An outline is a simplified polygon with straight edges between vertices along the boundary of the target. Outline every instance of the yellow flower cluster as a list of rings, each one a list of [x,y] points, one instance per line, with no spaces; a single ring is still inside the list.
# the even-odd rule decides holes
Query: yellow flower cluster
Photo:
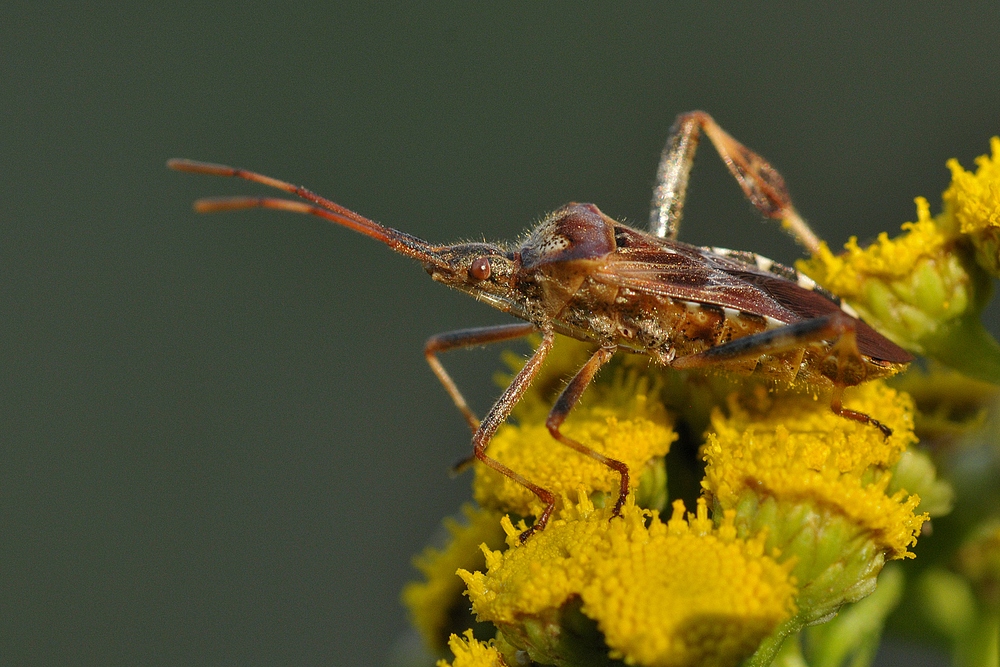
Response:
[[[817,254],[819,260],[814,264],[806,261],[803,266],[815,268],[815,272],[823,278],[823,284],[837,295],[849,299],[860,299],[862,278],[868,275],[891,280],[909,276],[920,262],[935,258],[947,245],[952,238],[940,230],[930,214],[928,201],[922,196],[914,199],[917,209],[917,222],[905,222],[901,227],[907,233],[892,239],[883,231],[874,243],[864,248],[858,245],[857,237],[851,237],[845,246],[845,254],[835,257],[825,245]]]
[[[475,508],[471,505],[465,505],[461,510],[467,522],[463,524],[450,518],[445,518],[444,525],[449,537],[448,545],[442,551],[429,546],[421,555],[414,558],[414,565],[425,577],[424,581],[408,583],[403,589],[402,600],[409,610],[412,622],[423,638],[428,648],[437,651],[443,648],[443,642],[453,628],[447,627],[455,615],[456,606],[463,604],[464,583],[456,574],[458,569],[480,569],[486,564],[479,545],[501,548],[504,541],[504,535],[499,522],[500,516],[497,512]]]
[[[926,519],[949,512],[953,495],[948,483],[937,479],[931,456],[914,450],[914,405],[908,394],[875,380],[844,391],[844,408],[876,417],[891,433],[834,414],[826,398],[731,378],[716,384],[701,377],[659,371],[641,360],[616,358],[604,369],[562,425],[563,434],[629,466],[632,492],[619,518],[610,514],[620,481],[615,471],[553,440],[544,423],[554,399],[592,352],[588,344],[561,338],[538,376],[489,445],[488,454],[561,499],[547,527],[521,543],[520,536],[544,507],[531,492],[480,464],[475,467],[474,494],[483,511],[466,510],[469,527],[448,526],[453,542],[444,552],[428,551],[416,562],[428,581],[409,586],[403,595],[430,646],[439,649],[454,619],[462,583],[478,620],[492,624],[497,634],[490,644],[452,635],[453,667],[497,666],[527,656],[538,664],[589,664],[609,659],[647,666],[770,664],[788,636],[871,594],[886,560],[908,558]],[[1000,348],[977,320],[989,288],[988,271],[1000,276],[1000,139],[994,138],[991,157],[980,157],[974,174],[949,161],[954,180],[944,196],[945,211],[933,218],[926,198],[916,198],[917,216],[895,239],[883,234],[865,249],[853,237],[839,256],[824,245],[798,267],[855,308],[863,319],[902,346],[987,381],[1000,381]],[[667,497],[666,457],[675,439],[674,418],[684,426],[686,458],[671,453],[671,493],[702,471],[692,454],[705,437],[698,455],[706,464],[696,511],[685,516],[683,501],[674,501],[672,519],[658,517]],[[928,404],[924,430],[961,434],[980,412],[953,416],[952,403],[982,404],[971,385],[961,384],[945,401]],[[986,592],[996,591],[996,529],[965,552]],[[934,397],[941,394],[941,376],[934,376]],[[508,356],[508,366],[515,372],[521,363]],[[855,605],[855,615],[871,614]]]
[[[988,227],[1000,227],[1000,137],[994,137],[990,140],[992,156],[980,156],[975,160],[978,167],[976,174],[965,171],[955,159],[948,160],[947,165],[952,172],[953,182],[944,195],[945,201],[954,204],[954,214],[960,225],[960,231],[965,234],[970,234]]]
[[[878,416],[894,431],[887,440],[878,429],[836,416],[826,404],[803,395],[780,394],[763,414],[753,414],[731,399],[728,417],[717,409],[703,453],[708,464],[702,485],[712,499],[716,511],[734,511],[740,535],[756,535],[765,530],[767,549],[780,549],[782,562],[791,558],[798,587],[799,624],[811,623],[829,616],[845,603],[859,600],[874,591],[877,576],[886,558],[896,559],[914,556],[910,551],[928,514],[916,512],[921,498],[911,489],[891,488],[894,466],[908,446],[915,443],[911,398],[877,380],[847,391],[844,406]],[[940,497],[942,491],[934,487],[933,474],[910,476]]]
[[[592,385],[561,428],[563,434],[605,455],[625,463],[632,473],[630,482],[634,490],[648,466],[660,466],[676,436],[670,418],[663,405],[655,399],[657,392],[653,377],[638,370],[619,366],[607,369],[612,378]],[[489,455],[560,497],[575,494],[582,486],[601,504],[608,497],[614,502],[619,488],[619,475],[606,466],[561,444],[550,435],[544,423],[551,400],[545,400],[540,393],[530,392],[523,398],[517,414],[519,423],[502,425],[489,445]],[[525,516],[537,516],[544,507],[537,497],[522,486],[484,466],[477,464],[473,490],[475,499],[482,505]],[[557,357],[538,381],[539,387],[545,387],[558,370],[570,366],[567,361],[580,356],[580,342],[561,339],[552,355]]]
[[[488,551],[486,572],[461,572],[478,618],[492,621],[512,644],[524,643],[531,655],[531,642],[524,636],[525,616],[549,617],[572,598],[580,597],[582,613],[596,621],[614,657],[633,665],[728,665],[752,653],[760,641],[794,612],[793,597],[796,592],[787,569],[763,553],[763,539],[738,539],[730,513],[716,529],[702,500],[695,515],[684,518],[683,502],[675,502],[673,516],[666,524],[650,512],[627,504],[621,519],[609,520],[609,509],[595,509],[584,496],[581,502],[523,545],[517,540],[520,530],[505,519],[509,547],[505,552]]]
[[[888,440],[875,428],[839,417],[826,406],[805,396],[787,397],[775,403],[769,415],[752,416],[733,402],[729,418],[718,409],[713,417],[713,429],[703,450],[708,464],[703,485],[722,508],[735,508],[745,489],[791,502],[804,500],[835,509],[870,534],[878,547],[894,558],[913,556],[906,549],[913,544],[926,516],[913,514],[920,498],[900,491],[891,496],[885,495],[891,476],[889,469],[908,445],[916,443],[912,428],[912,403],[908,397],[877,381],[849,390],[847,404],[858,410],[874,413],[894,430]]]
[[[850,304],[870,324],[905,349],[937,360],[978,379],[1000,384],[1000,345],[982,326],[979,317],[992,288],[990,275],[1000,277],[1000,138],[992,138],[992,156],[979,156],[975,174],[963,170],[955,159],[948,162],[954,179],[943,196],[944,212],[932,219],[926,198],[917,197],[917,222],[903,224],[904,233],[892,240],[883,232],[873,244],[863,250],[852,236],[841,255],[835,255],[822,243],[811,259],[796,263],[799,269]]]
[[[497,650],[491,645],[475,639],[471,630],[467,630],[464,634],[464,638],[452,634],[448,642],[449,648],[455,657],[454,661],[450,663],[445,660],[437,661],[437,667],[505,667],[505,664]]]
[[[599,462],[564,446],[552,438],[543,423],[502,426],[490,445],[489,454],[534,482],[562,496],[582,487],[615,499],[619,486],[619,474]],[[639,473],[631,476],[632,488],[636,486],[647,463],[666,454],[675,437],[661,404],[650,402],[642,392],[634,394],[632,402],[634,409],[624,414],[613,406],[593,404],[576,408],[561,430],[566,435],[610,457],[624,462],[630,470]],[[479,503],[491,507],[498,507],[525,516],[537,516],[544,507],[538,498],[522,486],[484,466],[478,466],[473,486],[474,496]]]
[[[955,158],[946,163],[952,174],[952,183],[944,193],[945,213],[953,215],[960,233],[972,237],[978,251],[977,257],[985,268],[997,276],[997,241],[1000,230],[1000,137],[992,137],[991,142],[991,156],[981,156],[976,159],[977,170],[974,174],[963,169]]]
[[[951,251],[953,241],[931,218],[927,199],[917,197],[917,221],[902,224],[903,234],[891,240],[886,233],[880,234],[874,243],[864,249],[859,246],[856,237],[850,238],[842,255],[834,255],[824,242],[812,258],[798,263],[798,268],[829,290],[847,301],[868,322],[878,324],[881,332],[908,350],[918,353],[926,353],[926,339],[935,335],[946,321],[964,314],[970,305],[970,279],[959,257]]]
[[[560,494],[562,506],[547,527],[521,544],[518,538],[527,525],[502,518],[507,544],[497,544],[495,518],[501,511],[527,518],[541,509],[532,495],[479,469],[475,483],[477,499],[488,511],[468,512],[469,528],[450,527],[453,543],[445,552],[430,551],[418,562],[429,581],[409,586],[405,597],[417,623],[434,647],[443,643],[445,622],[453,618],[459,586],[452,567],[458,567],[478,619],[497,628],[497,643],[489,648],[509,658],[522,649],[538,664],[574,664],[573,651],[593,657],[603,655],[640,665],[735,664],[765,644],[775,649],[786,634],[870,593],[885,559],[905,557],[925,517],[914,512],[919,500],[910,488],[889,490],[892,468],[913,442],[913,406],[907,395],[875,381],[847,391],[844,407],[875,415],[894,432],[888,439],[876,428],[834,415],[827,401],[790,390],[768,392],[754,383],[730,397],[726,414],[715,408],[702,455],[708,463],[696,514],[684,518],[683,503],[675,501],[673,518],[664,522],[630,496],[621,519],[610,519],[609,495],[617,491],[617,476],[553,440],[542,423],[566,372],[588,356],[575,341],[560,341],[563,349],[518,409],[519,424],[504,426],[490,446],[490,454]],[[627,462],[632,470],[662,459],[675,435],[661,400],[662,371],[629,361],[611,363],[567,422],[566,433]],[[494,542],[469,555],[477,535],[488,535]],[[570,631],[582,622],[594,624],[591,631]]]

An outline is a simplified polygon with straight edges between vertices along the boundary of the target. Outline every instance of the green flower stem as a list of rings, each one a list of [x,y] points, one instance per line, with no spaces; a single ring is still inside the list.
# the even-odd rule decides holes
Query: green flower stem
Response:
[[[770,667],[809,667],[802,653],[801,640],[800,634],[796,634],[786,639],[781,645],[780,649],[777,654],[773,659]]]
[[[742,667],[767,667],[771,665],[789,667],[806,664],[802,656],[798,633],[803,628],[802,623],[796,616],[781,625],[770,636],[763,640],[755,652],[742,663]]]
[[[797,617],[788,621],[761,643],[756,652],[744,662],[742,667],[834,667],[867,667],[872,661],[878,648],[886,618],[898,605],[906,584],[902,568],[894,563],[883,568],[875,592],[858,602],[843,608],[837,616],[823,624],[802,629],[802,622]],[[805,658],[802,651],[801,639],[803,635],[808,644]],[[986,663],[968,664],[959,667],[984,667]]]
[[[929,355],[970,377],[995,384],[1000,384],[1000,345],[984,327],[977,314],[959,318],[943,327],[945,331],[935,337],[935,341],[924,341]]]
[[[804,633],[807,644],[807,654],[811,667],[868,667],[874,658],[878,648],[886,618],[897,606],[901,598],[905,584],[903,569],[897,564],[890,564],[885,567],[879,577],[876,590],[870,596],[842,609],[837,616],[824,624],[807,628]]]

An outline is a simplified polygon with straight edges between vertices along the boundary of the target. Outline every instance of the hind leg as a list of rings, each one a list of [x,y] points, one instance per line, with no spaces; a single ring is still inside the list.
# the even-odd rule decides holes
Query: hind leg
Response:
[[[818,249],[820,241],[797,212],[793,205],[782,177],[766,160],[737,141],[722,129],[709,114],[701,111],[693,111],[679,115],[676,119],[661,157],[657,172],[657,181],[651,204],[650,231],[657,236],[673,239],[677,237],[682,216],[688,181],[700,132],[704,132],[712,142],[723,161],[747,197],[762,214],[770,218],[781,220],[785,229],[811,253]]]
[[[599,348],[568,384],[555,403],[546,421],[546,425],[552,437],[567,446],[603,464],[618,473],[620,477],[619,494],[613,510],[613,516],[619,516],[629,490],[629,473],[627,465],[622,462],[604,455],[561,433],[560,428],[570,412],[577,403],[599,369],[610,360],[615,351],[615,347]]]
[[[826,315],[743,337],[699,353],[673,359],[670,366],[677,369],[689,369],[706,368],[718,363],[758,358],[766,354],[776,354],[804,347],[808,344],[827,341],[831,344],[823,363],[822,374],[830,379],[834,386],[830,409],[839,416],[876,427],[887,438],[892,434],[892,430],[867,414],[842,407],[842,397],[845,387],[859,384],[865,380],[865,362],[857,348],[856,331],[857,321],[845,313],[837,311]]]

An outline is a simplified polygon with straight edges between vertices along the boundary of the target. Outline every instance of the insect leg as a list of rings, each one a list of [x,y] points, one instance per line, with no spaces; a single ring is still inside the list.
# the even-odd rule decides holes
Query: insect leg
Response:
[[[473,328],[443,333],[432,336],[425,343],[424,352],[427,362],[467,422],[474,435],[481,423],[469,406],[463,395],[438,358],[438,353],[458,348],[471,347],[523,337],[535,331],[535,326],[527,322],[514,324]],[[452,465],[452,474],[460,474],[475,460],[475,455],[470,455],[461,459]]]
[[[699,126],[694,116],[695,112],[679,115],[672,126],[658,166],[650,213],[650,232],[657,236],[676,240],[682,216],[688,182],[699,138]]]
[[[468,423],[472,432],[477,432],[481,422],[474,414],[456,385],[437,357],[438,353],[458,348],[471,347],[523,337],[535,331],[534,325],[526,322],[513,324],[465,329],[434,335],[427,340],[424,347],[424,353],[428,364]]]
[[[792,350],[813,342],[837,340],[849,329],[853,330],[854,326],[852,318],[843,313],[834,312],[827,315],[783,326],[751,335],[741,337],[701,352],[676,358],[671,363],[672,368],[683,369],[704,368],[720,362],[735,361]]]
[[[781,175],[762,158],[729,135],[706,112],[694,111],[677,116],[657,169],[657,182],[651,203],[650,230],[654,235],[675,239],[679,230],[688,180],[701,130],[709,137],[730,172],[734,176],[747,197],[762,214],[770,218],[781,220],[786,230],[812,253],[818,249],[820,241],[795,209]]]
[[[857,347],[856,334],[856,320],[844,313],[837,311],[823,316],[791,324],[775,329],[739,338],[699,353],[677,358],[670,365],[677,369],[691,369],[708,367],[721,362],[755,358],[765,354],[775,354],[799,348],[814,342],[828,341],[832,343],[826,358],[831,359],[835,368],[824,369],[823,374],[833,382],[834,388],[830,409],[839,416],[876,427],[888,438],[892,433],[891,429],[868,415],[842,407],[842,395],[845,388],[859,384],[864,381],[864,362]]]
[[[536,350],[484,418],[472,439],[474,457],[496,471],[528,489],[546,504],[546,508],[536,519],[535,524],[520,535],[522,543],[535,532],[543,529],[548,521],[555,507],[555,494],[534,484],[498,461],[487,456],[486,449],[500,425],[504,423],[537,374],[545,358],[551,350],[554,342],[555,333],[551,329],[542,331],[542,340]]]
[[[629,490],[629,473],[627,465],[622,462],[604,455],[568,437],[560,432],[560,427],[570,412],[577,403],[597,372],[614,354],[616,347],[601,347],[596,352],[572,379],[560,395],[547,418],[546,425],[551,435],[561,443],[596,460],[620,474],[620,488],[619,495],[614,507],[613,516],[620,516],[620,512]]]

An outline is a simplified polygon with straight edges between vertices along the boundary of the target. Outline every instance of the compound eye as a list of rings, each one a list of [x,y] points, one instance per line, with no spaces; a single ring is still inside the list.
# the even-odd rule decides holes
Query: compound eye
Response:
[[[484,256],[478,258],[473,261],[469,271],[471,276],[478,281],[483,281],[489,278],[491,274],[491,266],[488,258]]]

